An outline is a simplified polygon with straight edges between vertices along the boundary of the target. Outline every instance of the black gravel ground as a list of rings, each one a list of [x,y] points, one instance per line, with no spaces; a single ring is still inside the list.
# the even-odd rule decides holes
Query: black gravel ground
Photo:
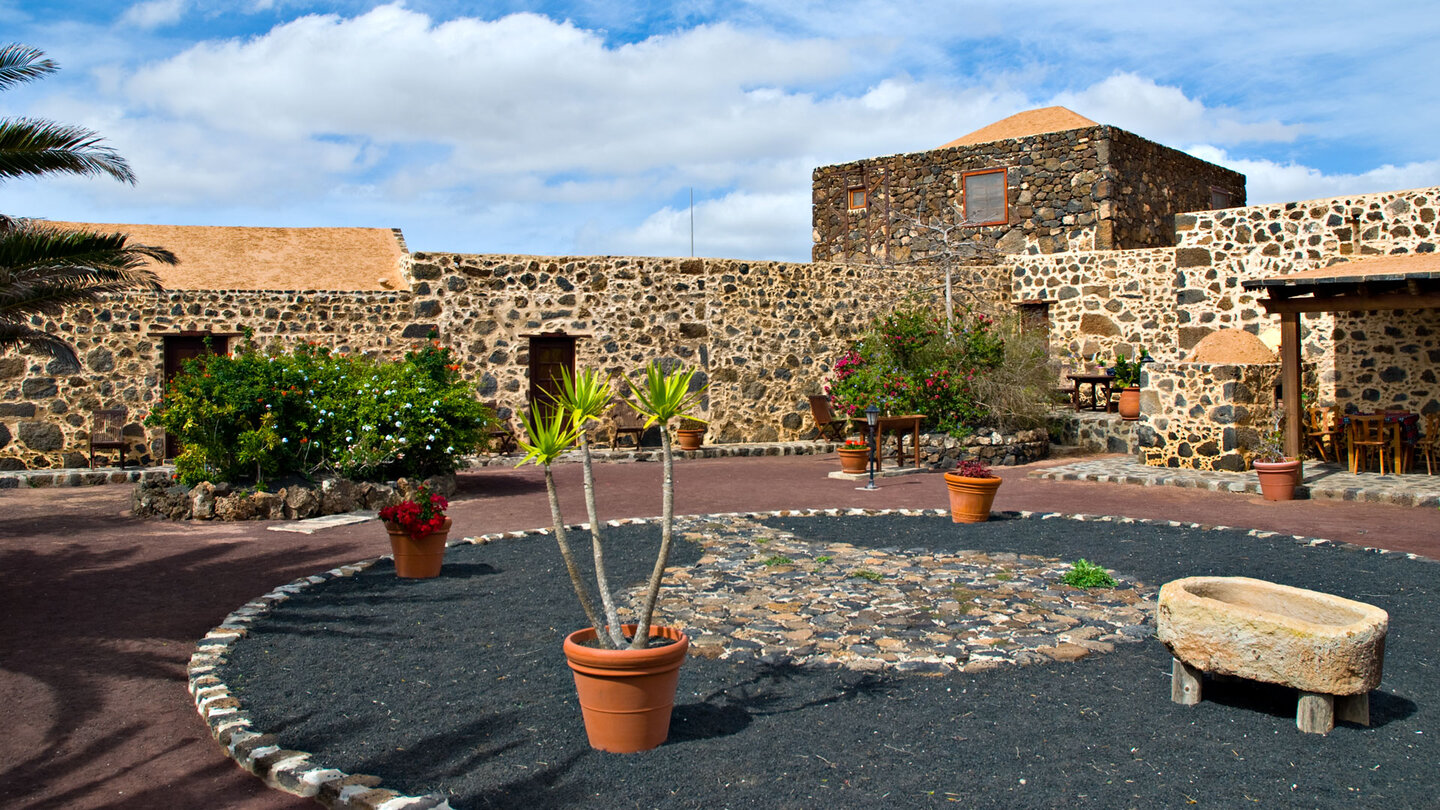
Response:
[[[416,582],[396,580],[388,563],[320,586],[283,604],[238,644],[222,674],[260,727],[329,767],[381,776],[386,787],[408,793],[443,792],[457,808],[652,807],[874,808],[960,804],[973,807],[1436,807],[1440,682],[1440,565],[1374,553],[1250,537],[1241,532],[1034,518],[958,527],[943,517],[776,518],[766,522],[818,543],[842,541],[879,547],[1011,551],[1073,560],[1081,556],[1154,585],[1186,575],[1245,575],[1325,591],[1379,605],[1391,614],[1384,681],[1371,698],[1371,727],[1341,724],[1327,737],[1303,734],[1294,727],[1295,692],[1240,682],[1206,681],[1204,703],[1191,708],[1170,703],[1170,656],[1154,639],[1074,662],[940,676],[869,674],[692,657],[683,667],[669,741],[652,753],[613,756],[589,750],[559,642],[583,623],[551,537],[539,537],[451,549],[441,578]],[[639,582],[650,565],[659,530],[646,526],[608,530],[612,577]],[[673,561],[694,561],[699,551],[681,543]]]

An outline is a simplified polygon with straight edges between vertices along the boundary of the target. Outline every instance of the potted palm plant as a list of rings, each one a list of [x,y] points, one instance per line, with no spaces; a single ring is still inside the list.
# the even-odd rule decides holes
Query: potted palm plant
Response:
[[[644,386],[629,383],[628,404],[660,430],[662,453],[662,508],[661,541],[650,578],[633,605],[634,622],[623,624],[615,595],[607,577],[586,425],[599,419],[612,406],[611,382],[588,370],[573,377],[564,372],[555,410],[547,417],[532,409],[523,417],[528,439],[519,442],[526,455],[521,464],[532,462],[543,467],[556,540],[573,587],[590,626],[569,634],[563,644],[568,663],[573,672],[589,742],[595,748],[621,754],[653,749],[666,740],[680,665],[688,652],[689,640],[679,628],[652,625],[652,618],[672,545],[674,516],[673,456],[670,423],[683,417],[701,422],[689,412],[698,406],[701,389],[690,391],[694,370],[665,373],[657,362],[647,367]],[[580,446],[585,497],[599,601],[598,605],[577,565],[565,529],[550,465],[576,442]]]
[[[995,475],[988,466],[976,459],[967,459],[959,463],[953,472],[946,472],[944,476],[950,498],[952,521],[958,523],[975,523],[988,521],[992,504],[1002,479]]]
[[[1300,459],[1286,455],[1284,451],[1284,412],[1277,408],[1268,429],[1259,433],[1255,453],[1250,462],[1256,474],[1264,500],[1283,501],[1294,499],[1295,489],[1300,482],[1302,463]]]
[[[412,496],[379,510],[379,517],[384,523],[390,538],[396,575],[402,578],[432,578],[438,576],[441,570],[449,531],[453,521],[444,514],[449,505],[447,499],[422,484]]]

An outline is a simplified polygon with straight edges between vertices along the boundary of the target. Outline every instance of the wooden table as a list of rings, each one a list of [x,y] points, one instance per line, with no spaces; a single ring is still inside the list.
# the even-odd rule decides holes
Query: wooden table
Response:
[[[880,443],[883,444],[884,436],[888,433],[893,433],[896,438],[896,451],[897,465],[904,466],[903,447],[903,434],[907,432],[911,433],[914,450],[913,459],[917,468],[921,463],[921,455],[919,443],[920,425],[924,418],[925,414],[906,414],[908,415],[880,416],[876,428]]]
[[[1075,410],[1082,410],[1080,395],[1082,385],[1089,384],[1092,404],[1089,409],[1100,411],[1108,411],[1110,397],[1114,380],[1114,375],[1102,374],[1071,374],[1067,375],[1074,385],[1071,395],[1071,403]],[[1103,387],[1103,398],[1098,392]]]

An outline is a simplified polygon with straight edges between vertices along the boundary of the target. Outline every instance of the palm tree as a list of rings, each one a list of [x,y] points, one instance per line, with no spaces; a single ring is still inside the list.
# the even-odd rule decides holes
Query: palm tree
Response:
[[[75,362],[74,350],[59,338],[33,326],[36,316],[57,312],[64,306],[98,300],[102,294],[129,288],[162,289],[157,275],[146,267],[148,262],[177,264],[174,254],[163,248],[131,244],[125,235],[63,230],[0,214],[0,352],[22,345],[53,357]],[[135,177],[127,162],[110,147],[102,145],[100,136],[89,129],[33,118],[0,118],[0,180],[59,172],[84,176],[105,175],[133,185]],[[54,73],[59,67],[39,50],[15,43],[0,48],[0,90]]]

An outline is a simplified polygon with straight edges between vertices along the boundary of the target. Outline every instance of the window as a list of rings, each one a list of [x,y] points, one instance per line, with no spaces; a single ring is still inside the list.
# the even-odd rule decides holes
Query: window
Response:
[[[1216,210],[1234,206],[1235,202],[1235,195],[1225,188],[1215,186],[1210,187],[1211,205],[1211,209]]]
[[[962,188],[965,224],[972,225],[995,225],[1004,224],[1008,221],[1007,192],[1007,180],[1005,168],[978,172],[970,172],[962,175]]]
[[[868,206],[868,195],[867,190],[863,187],[857,187],[848,189],[848,210],[854,210],[863,209]]]

